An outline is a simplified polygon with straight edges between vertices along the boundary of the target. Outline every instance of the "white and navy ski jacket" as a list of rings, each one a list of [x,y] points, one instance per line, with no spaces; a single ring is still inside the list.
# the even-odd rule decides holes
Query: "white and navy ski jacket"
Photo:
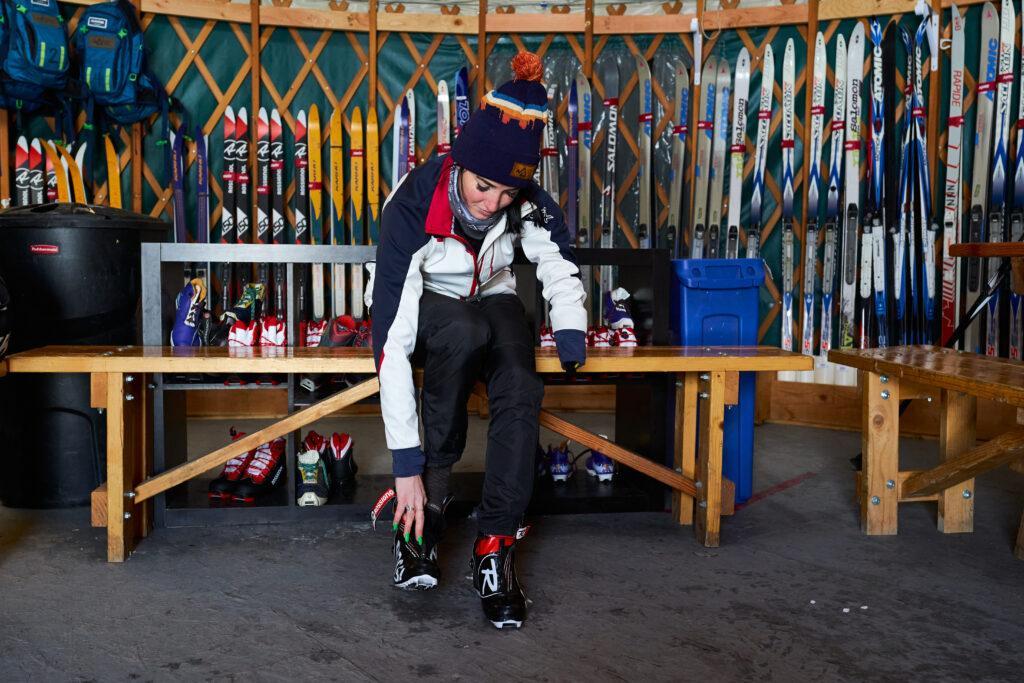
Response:
[[[387,445],[393,452],[395,477],[421,475],[425,459],[421,446],[416,397],[410,359],[416,345],[420,294],[425,290],[461,299],[517,292],[511,266],[517,241],[528,259],[537,265],[537,276],[549,306],[553,331],[568,329],[586,332],[585,294],[561,209],[536,183],[522,190],[514,202],[521,210],[521,235],[509,230],[507,214],[487,234],[478,253],[454,231],[454,219],[448,197],[448,179],[452,164],[450,157],[430,161],[409,173],[387,199],[382,212],[381,236],[365,297],[366,306],[372,307],[372,334]]]

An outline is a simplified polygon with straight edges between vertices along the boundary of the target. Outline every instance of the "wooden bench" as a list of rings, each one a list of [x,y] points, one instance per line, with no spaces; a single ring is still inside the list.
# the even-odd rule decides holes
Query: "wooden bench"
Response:
[[[377,376],[335,394],[210,453],[159,473],[152,473],[152,412],[149,375],[156,373],[290,374],[331,372],[375,375],[374,363],[370,349],[336,348],[240,348],[100,347],[50,346],[13,355],[6,360],[7,372],[90,373],[92,406],[107,410],[107,446],[106,521],[109,562],[125,561],[139,538],[146,536],[152,527],[152,498],[261,444],[287,434],[379,391]],[[541,424],[583,445],[601,450],[613,459],[674,488],[673,516],[681,524],[693,524],[698,540],[706,546],[718,546],[723,505],[722,434],[725,405],[737,403],[738,371],[808,370],[813,366],[810,357],[766,347],[733,348],[715,347],[640,347],[632,349],[591,349],[583,373],[672,373],[676,375],[675,468],[663,466],[573,425],[546,411],[541,411]],[[558,375],[562,372],[555,349],[537,349],[537,372]],[[724,504],[732,503],[727,491]]]
[[[829,360],[858,369],[862,396],[862,446],[863,460],[859,496],[862,529],[869,535],[889,535],[897,533],[897,509],[899,503],[935,500],[938,504],[938,529],[945,533],[972,532],[976,492],[973,477],[1005,464],[1019,464],[1024,458],[1024,363],[931,346],[906,346],[881,349],[829,351]],[[941,402],[939,437],[940,464],[930,470],[904,471],[899,470],[899,401],[918,397]],[[983,444],[976,445],[975,432],[978,397],[1017,406],[1017,424]],[[1015,553],[1024,560],[1024,516]]]

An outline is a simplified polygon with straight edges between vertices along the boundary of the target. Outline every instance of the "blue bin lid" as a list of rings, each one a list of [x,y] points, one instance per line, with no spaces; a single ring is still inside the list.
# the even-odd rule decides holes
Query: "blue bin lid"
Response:
[[[765,273],[762,259],[678,259],[672,261],[674,276],[684,287],[695,289],[731,289],[758,288],[763,284]]]

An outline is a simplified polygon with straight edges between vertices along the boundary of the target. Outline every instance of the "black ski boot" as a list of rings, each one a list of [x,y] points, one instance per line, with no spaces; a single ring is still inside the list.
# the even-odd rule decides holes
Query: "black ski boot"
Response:
[[[515,558],[515,546],[518,539],[524,537],[528,527],[519,531],[516,536],[490,535],[479,534],[474,546],[472,562],[474,586],[480,595],[485,616],[495,627],[501,629],[507,626],[517,628],[521,627],[527,613],[526,596],[518,579]]]
[[[409,540],[405,540],[405,532],[401,526],[396,530],[394,546],[395,556],[395,568],[393,580],[396,587],[404,589],[429,589],[437,586],[441,574],[438,562],[438,545],[444,530],[444,512],[453,496],[449,496],[439,507],[433,504],[427,504],[425,512],[424,534],[421,545],[411,534]]]

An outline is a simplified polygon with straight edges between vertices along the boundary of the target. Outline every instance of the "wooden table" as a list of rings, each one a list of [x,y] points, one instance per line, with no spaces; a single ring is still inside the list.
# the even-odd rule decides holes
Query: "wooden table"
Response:
[[[976,492],[973,477],[997,467],[1024,460],[1024,363],[932,346],[905,346],[880,349],[829,351],[830,361],[859,369],[862,398],[862,442],[863,464],[860,489],[861,528],[869,535],[897,534],[897,509],[899,503],[935,500],[938,504],[938,529],[945,533],[972,532]],[[926,398],[941,401],[939,441],[940,464],[928,470],[908,471],[899,470],[899,404],[902,399]],[[976,445],[975,433],[978,397],[1017,406],[1017,425],[1007,425],[1007,431],[980,445]],[[1024,517],[1016,546],[1018,555],[1024,560]]]
[[[377,376],[331,396],[210,453],[160,473],[152,474],[149,378],[152,373],[188,374],[197,373],[245,374],[344,373],[375,375],[371,349],[329,348],[79,347],[50,346],[9,356],[6,362],[9,372],[90,373],[92,406],[107,409],[107,456],[106,519],[109,561],[123,561],[152,525],[149,499],[268,441],[291,432],[379,391]],[[722,508],[722,434],[725,405],[737,403],[738,372],[810,370],[812,358],[770,347],[639,347],[590,349],[582,373],[672,373],[677,375],[675,468],[663,466],[571,424],[546,411],[541,411],[541,424],[588,447],[597,449],[618,461],[674,488],[674,516],[680,524],[693,524],[698,540],[706,546],[718,546]],[[555,349],[536,349],[536,371],[546,374],[563,373]]]

